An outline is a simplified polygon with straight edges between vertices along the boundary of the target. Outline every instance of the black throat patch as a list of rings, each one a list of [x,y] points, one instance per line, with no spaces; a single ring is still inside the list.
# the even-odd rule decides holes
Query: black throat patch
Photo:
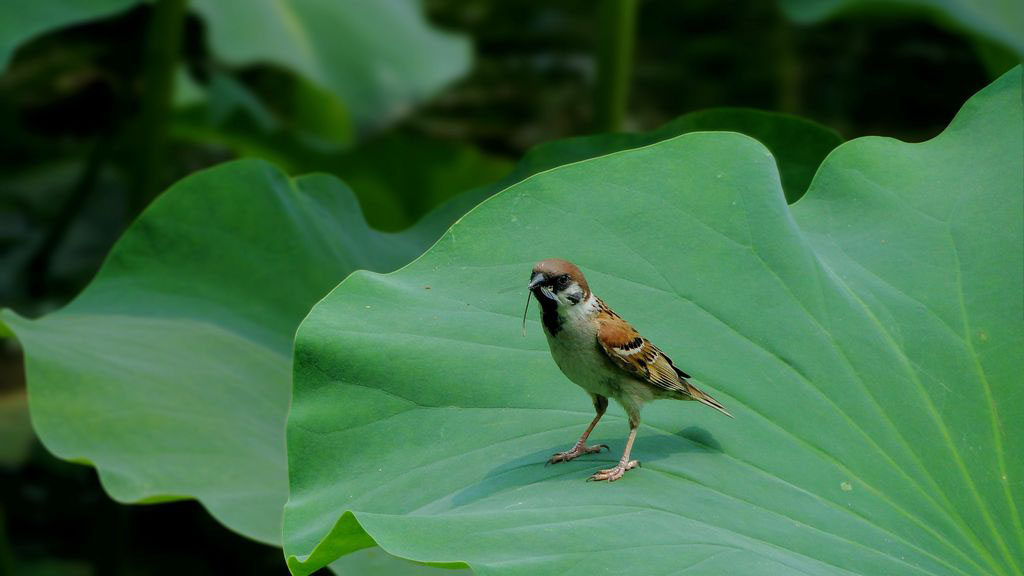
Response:
[[[557,334],[562,328],[562,321],[559,317],[558,312],[558,303],[542,295],[538,294],[536,298],[542,309],[542,321],[549,334],[553,336]]]

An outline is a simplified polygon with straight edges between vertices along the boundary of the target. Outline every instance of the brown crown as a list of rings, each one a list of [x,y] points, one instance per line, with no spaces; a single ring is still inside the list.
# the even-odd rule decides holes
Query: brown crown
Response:
[[[590,294],[589,286],[583,274],[577,266],[570,262],[563,259],[552,258],[543,260],[535,264],[533,268],[532,275],[539,273],[543,274],[549,278],[554,278],[561,275],[566,274],[582,288],[586,296]]]

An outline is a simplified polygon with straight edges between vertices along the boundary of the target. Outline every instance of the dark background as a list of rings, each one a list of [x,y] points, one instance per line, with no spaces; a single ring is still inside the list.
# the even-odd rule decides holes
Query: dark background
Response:
[[[639,4],[625,131],[645,131],[685,113],[709,107],[740,106],[780,111],[802,116],[835,129],[846,139],[881,134],[914,142],[930,138],[943,129],[964,102],[1001,72],[999,63],[980,58],[976,39],[916,12],[854,14],[809,27],[790,23],[771,1],[644,1]],[[138,163],[142,45],[153,8],[144,6],[107,19],[46,34],[20,47],[0,81],[0,305],[33,317],[66,303],[89,281],[114,241],[149,198],[131,172]],[[425,148],[468,147],[489,162],[488,179],[498,179],[531,145],[595,131],[594,100],[598,52],[603,41],[593,1],[432,0],[426,3],[430,19],[437,27],[467,34],[475,45],[475,62],[469,74],[395,124],[361,134],[349,155],[380,148],[394,165],[415,161]],[[134,506],[117,505],[102,491],[93,469],[58,461],[35,442],[18,464],[0,468],[0,573],[12,558],[39,574],[285,574],[281,551],[239,537],[215,523],[196,502]],[[235,151],[215,139],[173,137],[152,185],[160,190],[188,173],[235,157]],[[301,123],[287,96],[296,80],[285,70],[258,66],[233,71],[234,78],[253,91],[288,132]],[[0,340],[0,418],[24,418],[24,386],[19,353],[12,340]],[[446,189],[430,197],[408,198],[403,213],[392,219],[371,210],[375,198],[368,192],[361,198],[372,222],[382,228],[399,228],[460,189]],[[201,79],[213,71],[201,21],[190,15],[184,28],[183,59]],[[375,166],[353,159],[294,165],[293,171],[330,170],[355,183],[374,176],[352,173],[352,165]]]

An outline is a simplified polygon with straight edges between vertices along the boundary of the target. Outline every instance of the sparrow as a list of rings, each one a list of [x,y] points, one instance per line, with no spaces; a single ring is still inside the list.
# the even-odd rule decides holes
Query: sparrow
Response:
[[[538,262],[532,269],[523,321],[525,326],[531,295],[539,302],[543,329],[554,361],[567,378],[582,388],[591,396],[596,415],[572,448],[555,454],[549,459],[548,464],[570,461],[582,455],[609,449],[607,445],[586,446],[586,440],[607,409],[609,397],[622,406],[628,417],[630,430],[623,454],[617,466],[596,472],[588,480],[614,482],[639,464],[630,455],[640,422],[641,408],[648,402],[658,399],[698,401],[732,417],[722,404],[689,382],[690,375],[675,366],[671,359],[592,293],[580,269],[569,261],[558,259],[548,259]]]

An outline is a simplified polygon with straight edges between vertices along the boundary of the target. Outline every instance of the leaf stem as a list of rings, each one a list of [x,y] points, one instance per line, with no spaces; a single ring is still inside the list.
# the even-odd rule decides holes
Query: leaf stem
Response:
[[[599,132],[613,132],[622,130],[627,111],[635,40],[636,16],[638,0],[601,0],[598,11],[597,76],[594,97],[594,129]]]
[[[187,0],[158,0],[155,4],[147,31],[143,57],[143,85],[140,122],[141,149],[136,166],[136,178],[137,188],[133,197],[132,213],[137,214],[155,197],[163,183],[165,159],[165,149],[174,84],[175,70],[180,54],[182,34],[187,8]]]

